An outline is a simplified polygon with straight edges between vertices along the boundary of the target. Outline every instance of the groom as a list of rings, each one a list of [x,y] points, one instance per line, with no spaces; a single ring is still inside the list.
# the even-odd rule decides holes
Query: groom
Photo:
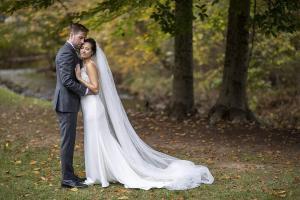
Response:
[[[83,183],[84,179],[79,177],[74,174],[73,163],[73,157],[76,134],[77,116],[80,105],[80,96],[82,96],[90,94],[88,88],[78,82],[75,75],[75,66],[81,62],[77,54],[86,37],[89,30],[81,24],[75,23],[70,25],[70,36],[66,43],[61,47],[56,56],[56,68],[57,80],[54,98],[53,101],[53,105],[59,120],[61,139],[61,150],[60,154],[61,158],[61,167],[62,177],[61,186],[69,188],[83,188],[88,186]]]

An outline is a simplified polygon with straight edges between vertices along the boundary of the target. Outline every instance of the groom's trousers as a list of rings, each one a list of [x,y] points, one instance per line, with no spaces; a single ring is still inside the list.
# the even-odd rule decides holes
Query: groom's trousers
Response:
[[[63,180],[67,180],[74,179],[73,159],[75,142],[76,134],[77,114],[79,113],[75,112],[62,112],[56,111],[59,120],[61,137],[61,150],[60,154],[61,158],[61,166],[62,178]]]

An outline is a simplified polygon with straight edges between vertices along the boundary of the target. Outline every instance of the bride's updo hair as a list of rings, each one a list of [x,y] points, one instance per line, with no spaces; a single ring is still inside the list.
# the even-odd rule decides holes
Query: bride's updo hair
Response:
[[[92,52],[93,52],[92,55],[93,57],[96,53],[96,41],[92,38],[88,38],[83,41],[86,42],[90,43]]]

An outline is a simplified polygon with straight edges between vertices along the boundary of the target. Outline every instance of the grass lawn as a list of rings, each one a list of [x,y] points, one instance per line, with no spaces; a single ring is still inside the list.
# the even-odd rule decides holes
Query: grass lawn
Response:
[[[205,122],[193,120],[180,123],[173,122],[167,118],[147,113],[138,113],[128,108],[129,117],[140,136],[149,144],[155,148],[175,156],[208,166],[215,178],[215,182],[211,185],[203,185],[197,188],[185,191],[169,191],[165,189],[152,189],[148,191],[133,189],[126,189],[120,184],[111,184],[107,189],[97,185],[82,190],[60,188],[59,139],[59,131],[55,113],[52,109],[50,102],[21,96],[4,89],[0,88],[0,177],[0,199],[99,199],[223,199],[288,199],[293,200],[300,199],[300,153],[298,137],[294,140],[289,133],[285,138],[289,140],[278,139],[274,142],[277,132],[268,131],[268,135],[264,135],[262,140],[258,137],[247,137],[248,132],[234,137],[225,133],[231,130],[226,128],[222,130],[205,128]],[[84,176],[83,137],[82,117],[80,113],[78,121],[78,132],[74,164],[75,170],[80,176]],[[218,130],[220,135],[213,137],[214,130]],[[168,130],[168,134],[163,134]]]

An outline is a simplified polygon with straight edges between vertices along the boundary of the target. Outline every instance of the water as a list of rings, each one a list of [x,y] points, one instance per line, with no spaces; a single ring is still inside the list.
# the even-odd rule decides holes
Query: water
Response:
[[[51,72],[38,72],[37,69],[31,68],[26,69],[0,69],[0,83],[5,86],[11,90],[15,91],[17,93],[27,96],[35,97],[47,100],[51,100],[53,96],[56,81],[53,75],[51,75]]]
[[[28,96],[34,97],[46,100],[52,100],[54,93],[56,82],[56,77],[55,73],[48,71],[42,72],[37,69],[33,68],[29,68],[25,69],[0,69],[0,84],[5,87],[15,92],[23,95]],[[137,101],[134,96],[130,94],[123,91],[118,91],[121,99],[128,101]]]

